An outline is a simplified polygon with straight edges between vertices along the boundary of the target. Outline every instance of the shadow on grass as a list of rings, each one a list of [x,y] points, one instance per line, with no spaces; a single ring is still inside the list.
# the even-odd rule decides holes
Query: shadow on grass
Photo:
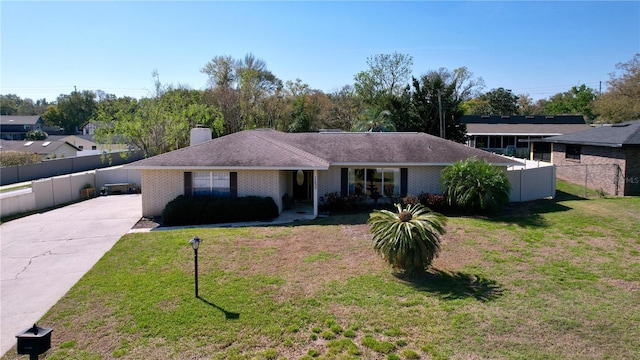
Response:
[[[482,302],[490,301],[500,297],[503,291],[500,285],[496,281],[488,279],[475,275],[462,272],[449,272],[434,268],[431,268],[425,273],[419,275],[409,276],[402,274],[396,274],[397,278],[409,284],[418,290],[438,294],[444,299],[450,300],[459,299],[474,298]]]
[[[555,197],[556,201],[561,201],[582,200],[588,200],[587,198],[579,196],[575,194],[570,193],[559,190],[556,190],[556,195]]]
[[[236,320],[240,318],[240,314],[238,313],[231,312],[199,296],[197,298],[206,304],[215,308],[221,311],[225,315],[225,319],[230,320]]]
[[[319,225],[357,225],[366,224],[369,217],[370,213],[369,211],[361,211],[363,212],[349,213],[341,213],[333,214],[324,217],[320,216],[315,219],[311,220],[296,221],[284,226],[296,226]]]
[[[569,211],[572,208],[562,204],[556,199],[542,199],[520,203],[511,203],[504,207],[503,211],[499,214],[493,215],[486,218],[487,221],[518,225],[521,227],[549,227],[548,221],[541,214]]]

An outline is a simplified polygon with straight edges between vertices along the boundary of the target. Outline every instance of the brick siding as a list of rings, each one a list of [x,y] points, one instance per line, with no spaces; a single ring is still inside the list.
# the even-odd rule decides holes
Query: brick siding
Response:
[[[553,149],[552,161],[557,167],[557,178],[572,183],[584,186],[586,181],[587,188],[604,191],[607,195],[625,195],[625,175],[628,171],[627,162],[626,158],[629,154],[629,150],[618,148],[601,147],[582,145],[580,151],[580,159],[567,159],[565,153],[567,147],[563,144],[554,144]]]

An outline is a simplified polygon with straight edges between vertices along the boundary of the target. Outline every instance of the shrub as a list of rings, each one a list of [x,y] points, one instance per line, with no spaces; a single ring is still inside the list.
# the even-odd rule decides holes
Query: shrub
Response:
[[[446,167],[441,174],[441,182],[444,190],[444,194],[448,205],[461,207],[474,212],[491,212],[501,210],[503,206],[509,202],[509,196],[511,188],[509,181],[506,175],[500,168],[490,165],[485,161],[472,158],[463,161],[459,161]]]
[[[447,204],[444,195],[438,194],[434,194],[421,192],[418,196],[407,194],[402,200],[405,205],[413,205],[420,204],[428,208],[433,211],[441,211],[446,210]]]
[[[47,133],[41,130],[32,130],[28,132],[27,132],[25,136],[26,141],[27,140],[44,140],[48,137]]]
[[[336,192],[327,193],[320,198],[319,210],[323,212],[339,212],[356,211],[360,210],[363,203],[363,197],[355,195],[343,196]]]
[[[174,226],[177,225],[194,225],[224,223],[247,221],[267,221],[279,216],[278,208],[273,199],[269,197],[260,197],[252,196],[237,198],[222,198],[210,196],[202,196],[186,197],[181,195],[166,205],[162,213],[162,218],[164,225]]]
[[[373,235],[374,247],[375,251],[388,261],[391,266],[397,269],[402,270],[410,274],[424,271],[438,254],[440,250],[440,235],[445,233],[446,218],[439,213],[431,212],[422,205],[408,205],[404,210],[400,204],[396,204],[397,213],[387,210],[377,210],[371,213],[367,223],[371,226],[370,230]]]
[[[41,160],[41,156],[31,153],[26,152],[10,151],[3,151],[0,157],[0,166],[8,166],[23,165],[35,163],[39,163]]]

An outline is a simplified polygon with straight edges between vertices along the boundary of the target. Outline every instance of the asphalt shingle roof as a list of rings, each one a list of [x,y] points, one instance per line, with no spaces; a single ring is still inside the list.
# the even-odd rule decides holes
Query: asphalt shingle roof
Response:
[[[583,117],[579,115],[535,116],[500,116],[466,115],[461,117],[460,122],[466,125],[468,135],[496,135],[549,136],[565,134],[586,130],[590,128],[586,123]]]
[[[640,145],[640,120],[631,121],[607,126],[602,126],[579,132],[551,137],[544,139],[543,142],[574,144],[612,147],[635,146]]]
[[[514,165],[518,163],[497,155],[423,133],[362,133],[340,132],[312,133],[283,133],[272,129],[242,131],[188,147],[131,163],[127,167],[140,169],[161,168],[252,168],[275,169],[326,169],[331,165],[368,164],[373,165],[410,165],[447,164],[473,157],[484,159],[491,164]]]
[[[26,152],[45,155],[53,152],[62,146],[67,145],[74,148],[76,150],[80,150],[72,144],[64,141],[36,140],[37,141],[21,140],[0,140],[0,151],[11,151]]]
[[[40,115],[28,116],[3,115],[0,115],[0,125],[32,125],[36,124],[41,117]]]

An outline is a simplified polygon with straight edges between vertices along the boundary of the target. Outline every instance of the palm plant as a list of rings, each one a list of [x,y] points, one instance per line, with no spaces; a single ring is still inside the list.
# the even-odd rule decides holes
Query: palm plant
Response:
[[[395,124],[392,118],[391,112],[387,110],[380,110],[373,108],[365,109],[361,114],[361,119],[353,125],[353,131],[358,132],[392,132],[396,131]]]
[[[466,160],[457,162],[446,167],[441,173],[441,181],[447,202],[451,206],[458,206],[469,210],[482,212],[487,211],[496,211],[501,209],[503,205],[509,202],[509,197],[511,186],[506,174],[499,168],[489,164],[484,160],[479,160],[476,158],[471,158]]]
[[[401,204],[395,204],[398,213],[387,210],[377,210],[371,213],[367,222],[370,226],[370,230],[373,235],[374,248],[376,252],[386,259],[393,268],[404,271],[409,274],[423,272],[440,252],[441,242],[439,235],[445,234],[446,218],[441,214],[432,212],[421,204],[409,205],[403,209]]]

